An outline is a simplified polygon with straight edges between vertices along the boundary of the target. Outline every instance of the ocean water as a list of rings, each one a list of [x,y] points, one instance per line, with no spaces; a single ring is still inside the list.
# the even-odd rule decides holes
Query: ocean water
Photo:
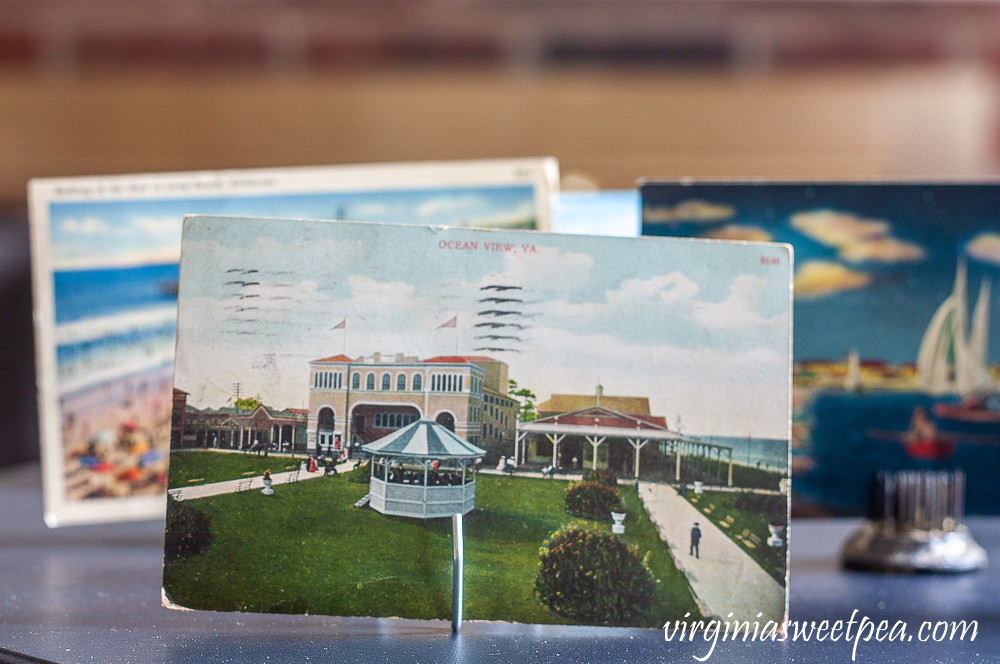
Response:
[[[54,288],[56,325],[85,319],[105,317],[151,307],[156,307],[176,303],[176,292],[170,290],[170,286],[176,287],[179,271],[178,264],[170,264],[73,271],[54,272]]]
[[[129,374],[145,371],[172,362],[176,324],[176,289],[178,265],[170,264],[146,266],[58,272],[54,273],[58,374],[60,391],[64,394],[117,379]]]
[[[968,513],[993,514],[1000,512],[1000,492],[996,487],[996,478],[1000,470],[1000,444],[975,444],[958,439],[957,451],[952,457],[938,461],[913,459],[906,454],[901,443],[881,436],[876,432],[896,432],[900,435],[908,429],[914,408],[921,405],[931,414],[933,405],[940,401],[954,402],[954,398],[937,398],[921,393],[882,392],[863,393],[829,392],[817,394],[811,413],[814,469],[794,480],[794,489],[812,502],[846,514],[864,514],[870,487],[878,470],[930,469],[963,469],[967,475],[966,505]],[[1000,425],[967,425],[935,418],[939,431],[971,433],[1000,442]]]
[[[733,461],[738,464],[786,473],[788,469],[788,454],[789,442],[785,440],[745,437],[707,436],[691,435],[707,443],[733,447]]]

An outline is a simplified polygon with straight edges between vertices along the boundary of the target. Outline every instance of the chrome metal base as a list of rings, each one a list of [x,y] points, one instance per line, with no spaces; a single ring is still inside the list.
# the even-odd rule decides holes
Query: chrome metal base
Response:
[[[989,563],[986,551],[975,542],[965,525],[957,525],[952,531],[932,530],[899,530],[893,524],[868,521],[851,536],[843,546],[842,553],[844,564],[853,568],[895,572],[969,572],[984,568]]]

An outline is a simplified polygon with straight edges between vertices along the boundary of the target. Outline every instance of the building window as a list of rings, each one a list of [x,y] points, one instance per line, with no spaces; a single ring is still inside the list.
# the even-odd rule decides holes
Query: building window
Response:
[[[382,375],[381,388],[383,390],[389,390],[391,386],[391,376],[387,373]]]
[[[412,391],[422,391],[422,374],[414,374],[412,381]]]
[[[356,372],[352,378],[352,389],[360,389],[360,374]]]
[[[372,373],[368,373],[366,380],[366,390],[375,390],[375,375]]]
[[[376,428],[389,429],[398,429],[410,425],[418,419],[416,415],[399,413],[376,413],[374,417],[374,425]]]
[[[399,374],[397,378],[397,391],[406,391],[406,374]]]
[[[431,376],[431,391],[454,392],[459,392],[463,391],[464,383],[464,376],[452,374],[435,374]]]

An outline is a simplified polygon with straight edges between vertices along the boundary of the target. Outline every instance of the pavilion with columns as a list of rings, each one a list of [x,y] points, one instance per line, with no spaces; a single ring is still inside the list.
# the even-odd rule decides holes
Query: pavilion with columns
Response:
[[[634,452],[633,475],[638,480],[640,468],[640,452],[649,442],[656,442],[661,453],[675,456],[676,481],[680,481],[683,456],[694,456],[705,460],[714,458],[721,463],[728,463],[728,485],[732,487],[732,447],[707,443],[671,430],[663,422],[662,418],[628,414],[600,405],[594,405],[577,410],[557,414],[527,422],[519,422],[517,426],[514,461],[519,465],[525,463],[550,463],[557,468],[569,466],[568,460],[571,455],[582,461],[582,467],[596,470],[608,467],[609,449],[613,442],[626,442]]]

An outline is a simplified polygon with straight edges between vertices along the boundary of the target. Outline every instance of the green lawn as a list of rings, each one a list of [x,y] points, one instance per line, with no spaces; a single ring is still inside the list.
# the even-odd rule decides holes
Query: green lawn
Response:
[[[301,459],[273,456],[266,458],[261,455],[201,450],[173,450],[170,455],[168,488],[175,488],[243,478],[252,476],[244,474],[262,475],[265,469],[269,469],[275,473],[300,467]],[[196,479],[204,480],[199,482],[189,482]]]
[[[766,541],[770,534],[767,524],[787,525],[786,512],[763,513],[759,511],[751,511],[737,507],[741,494],[729,492],[715,492],[707,490],[700,497],[692,492],[685,492],[684,497],[706,515],[725,532],[765,570],[781,584],[785,584],[786,547],[775,548],[767,545]],[[763,504],[769,501],[783,503],[782,497],[758,496],[755,498]]]
[[[367,484],[351,484],[339,476],[276,486],[276,495],[268,498],[255,491],[190,501],[186,503],[207,513],[216,537],[205,553],[166,565],[163,582],[172,601],[191,608],[338,615],[395,616],[447,620],[451,613],[451,527],[448,519],[428,520],[385,516],[368,509],[355,509],[352,504],[367,492]],[[565,483],[559,481],[479,475],[476,510],[465,517],[465,618],[540,623],[571,623],[547,610],[534,596],[533,583],[541,545],[553,531],[575,519],[564,512]],[[657,627],[688,612],[698,615],[686,580],[676,567],[631,487],[621,487],[628,511],[626,540],[649,553],[649,565],[659,584],[647,626]],[[585,523],[589,526],[610,530],[610,524]]]

